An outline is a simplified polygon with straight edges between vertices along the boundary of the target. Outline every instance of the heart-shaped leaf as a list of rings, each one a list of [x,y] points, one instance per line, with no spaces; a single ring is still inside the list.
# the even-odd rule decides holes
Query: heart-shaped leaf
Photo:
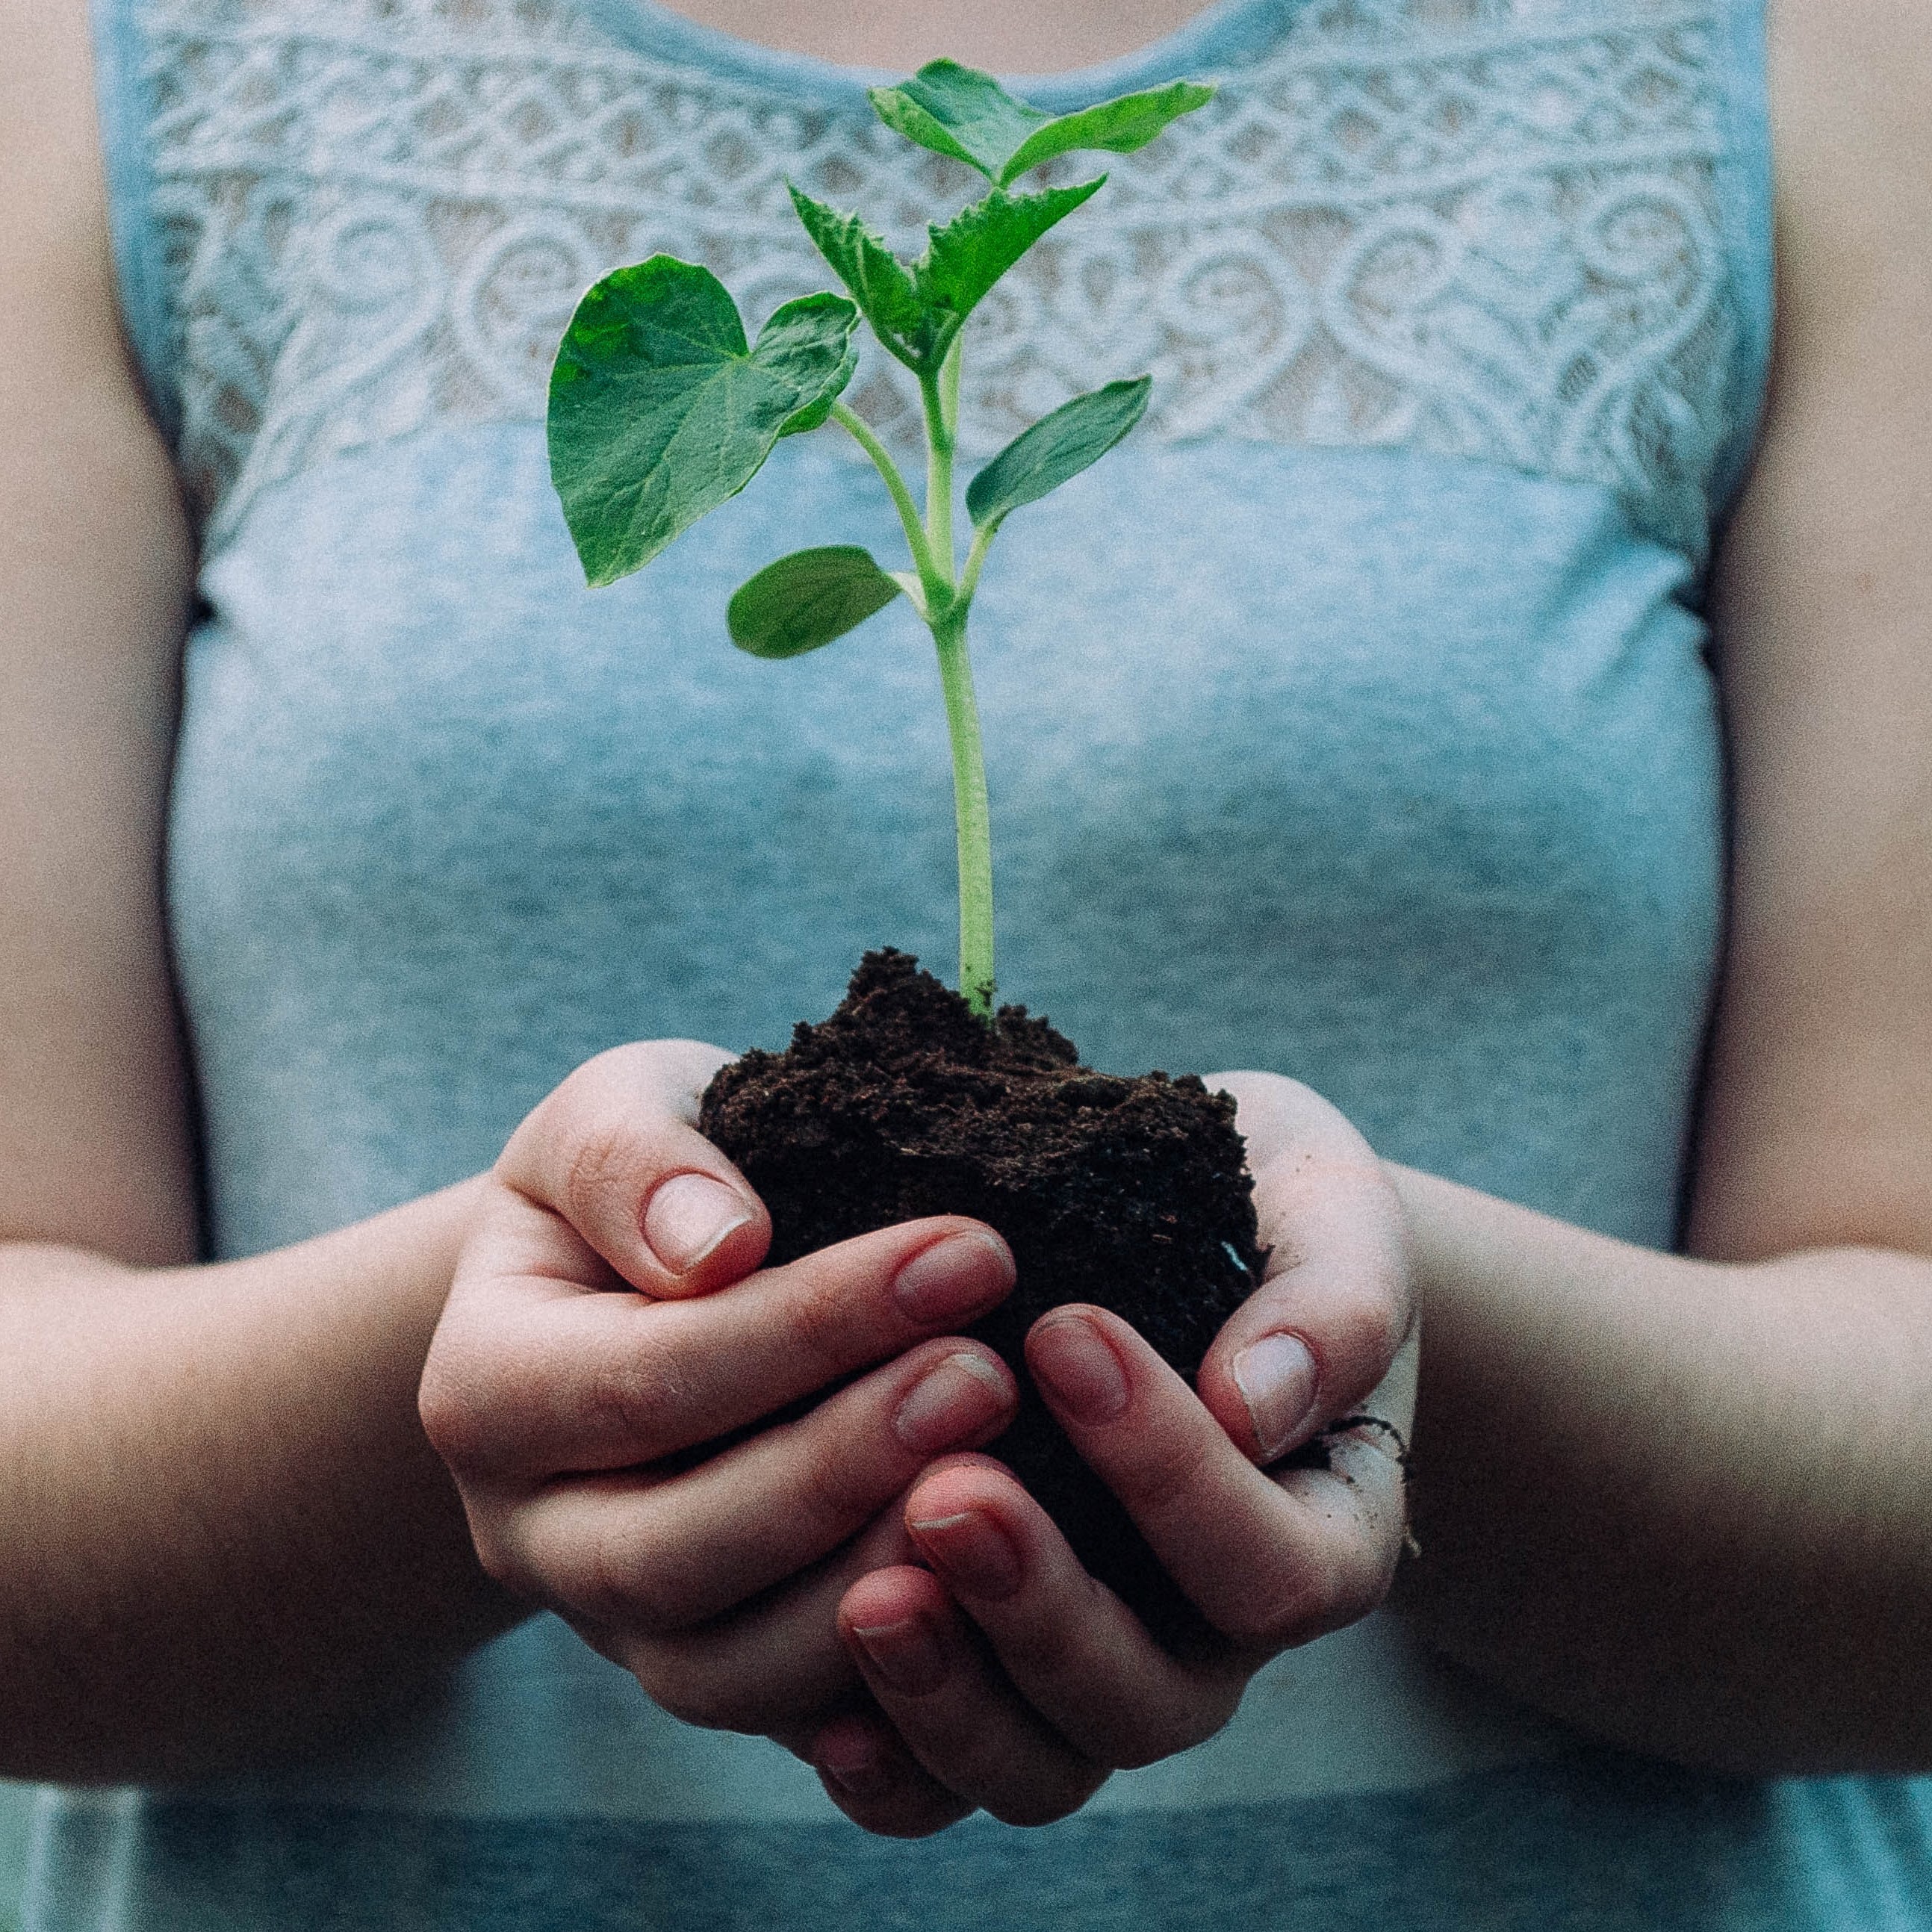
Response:
[[[917,370],[930,361],[932,340],[939,322],[915,284],[914,275],[892,254],[882,238],[858,216],[835,209],[790,185],[792,202],[814,244],[844,284],[884,346],[907,364]]]
[[[828,409],[851,375],[850,340],[859,312],[846,298],[826,292],[782,305],[749,349],[734,302],[717,278],[705,268],[662,254],[608,274],[585,295],[572,318],[552,370],[547,417],[551,475],[589,584],[604,585],[643,566],[699,518],[741,490],[762,466],[781,434],[810,426],[813,412]]]
[[[870,90],[874,110],[886,124],[921,146],[965,163],[1002,188],[1048,159],[1079,149],[1130,153],[1148,144],[1177,118],[1206,104],[1215,90],[1198,83],[1180,81],[1059,116],[1049,116],[1011,96],[992,76],[949,60],[940,60],[922,67],[914,78],[896,86]]]
[[[981,202],[970,205],[946,226],[932,228],[928,252],[914,272],[917,288],[928,303],[948,311],[953,320],[947,339],[994,284],[1049,230],[1097,191],[1106,178],[1103,176],[1077,185],[1015,197],[996,188]]]
[[[731,639],[739,648],[759,657],[776,659],[796,656],[827,644],[866,620],[901,594],[902,585],[880,568],[865,548],[854,546],[832,546],[794,552],[758,572],[734,594],[727,611]]]
[[[1096,462],[1130,432],[1145,410],[1151,386],[1150,377],[1115,382],[1072,398],[1016,437],[973,478],[966,494],[968,511],[976,526],[996,525],[1014,509],[1040,500]]]

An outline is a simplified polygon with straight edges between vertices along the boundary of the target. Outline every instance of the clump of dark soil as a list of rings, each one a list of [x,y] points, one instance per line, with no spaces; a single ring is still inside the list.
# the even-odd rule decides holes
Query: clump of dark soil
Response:
[[[1000,1353],[1018,1377],[1022,1402],[1015,1424],[992,1448],[1049,1511],[1088,1569],[1120,1594],[1164,1642],[1184,1645],[1198,1622],[1115,1500],[1074,1452],[1034,1389],[1024,1368],[1022,1340],[1041,1313],[1070,1301],[1100,1304],[1124,1316],[1190,1382],[1217,1330],[1259,1282],[1264,1260],[1233,1100],[1190,1076],[1118,1077],[1082,1068],[1071,1042],[1022,1006],[1003,1007],[992,1028],[909,956],[887,949],[864,957],[837,1012],[820,1024],[800,1024],[786,1053],[754,1051],[721,1070],[702,1099],[700,1130],[735,1161],[767,1205],[774,1226],[769,1265],[902,1220],[940,1213],[974,1216],[997,1228],[1013,1250],[1018,1285],[1008,1300],[969,1331]]]

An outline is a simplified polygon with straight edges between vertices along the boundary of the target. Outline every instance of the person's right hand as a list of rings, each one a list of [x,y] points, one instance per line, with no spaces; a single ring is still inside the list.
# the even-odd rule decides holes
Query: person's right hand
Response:
[[[767,1735],[800,1750],[834,1713],[869,1701],[837,1630],[836,1605],[860,1576],[916,1558],[897,1504],[936,1456],[988,1443],[1008,1425],[1017,1397],[1012,1375],[991,1350],[956,1333],[1004,1298],[1014,1281],[1011,1254],[992,1229],[958,1216],[907,1222],[760,1272],[771,1233],[765,1209],[733,1165],[695,1130],[698,1095],[728,1053],[687,1041],[616,1048],[580,1066],[518,1127],[494,1168],[427,1360],[419,1402],[424,1430],[454,1474],[483,1567],[513,1592],[560,1614],[673,1715],[702,1726]],[[793,1419],[752,1426],[856,1376]]]

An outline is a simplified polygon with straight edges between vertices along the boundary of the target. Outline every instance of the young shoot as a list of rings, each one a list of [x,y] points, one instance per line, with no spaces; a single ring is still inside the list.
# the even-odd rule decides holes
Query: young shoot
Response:
[[[784,556],[753,575],[730,598],[726,617],[734,644],[760,658],[789,658],[832,642],[904,595],[931,632],[938,654],[952,752],[958,859],[960,993],[989,1022],[995,1002],[992,856],[983,757],[968,648],[968,620],[987,554],[1005,519],[1092,465],[1130,431],[1147,406],[1150,378],[1119,380],[1072,398],[1018,436],[973,477],[964,495],[970,532],[962,560],[954,520],[962,329],[978,304],[1045,234],[1097,191],[1106,178],[1021,193],[1013,185],[1046,161],[1077,151],[1133,152],[1212,97],[1211,88],[1182,81],[1055,117],[1018,101],[988,75],[944,59],[870,98],[881,120],[911,142],[970,167],[989,182],[986,194],[929,232],[926,253],[904,263],[862,219],[790,188],[800,220],[848,292],[814,294],[781,305],[751,343],[732,297],[707,269],[663,254],[612,272],[588,290],[574,314],[551,370],[547,424],[552,477],[589,584],[603,586],[642,568],[698,519],[745,488],[782,437],[834,424],[856,441],[881,476],[905,532],[910,568],[888,571],[859,546],[818,547]],[[870,427],[840,400],[856,368],[855,331],[862,317],[881,346],[913,373],[923,400],[927,462],[922,502]]]

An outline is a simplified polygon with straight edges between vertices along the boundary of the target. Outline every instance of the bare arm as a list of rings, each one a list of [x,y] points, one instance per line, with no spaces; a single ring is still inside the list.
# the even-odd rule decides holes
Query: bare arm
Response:
[[[1617,1738],[1678,1757],[1748,1770],[1932,1768],[1932,146],[1921,106],[1932,77],[1919,12],[1897,0],[1864,0],[1850,8],[1774,10],[1772,70],[1780,163],[1780,343],[1768,434],[1720,566],[1718,612],[1738,809],[1731,944],[1703,1121],[1690,1260],[1635,1251],[1415,1175],[1400,1178],[1417,1232],[1427,1354],[1418,1430],[1422,1560],[1404,1587],[1411,1611],[1448,1650],[1544,1705]]]
[[[290,1252],[232,1266],[197,1268],[185,1088],[158,904],[160,828],[191,558],[170,469],[126,364],[112,304],[82,7],[3,0],[0,40],[0,1774],[122,1779],[255,1761],[418,1691],[436,1668],[512,1615],[474,1561],[453,1490],[415,1421],[416,1382],[473,1197],[460,1189]]]

